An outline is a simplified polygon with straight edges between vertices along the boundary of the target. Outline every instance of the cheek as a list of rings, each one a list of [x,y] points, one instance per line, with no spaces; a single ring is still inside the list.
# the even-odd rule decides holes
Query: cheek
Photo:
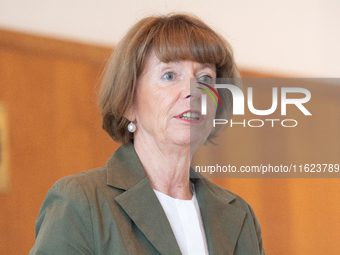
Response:
[[[151,97],[150,100],[152,103],[152,105],[151,105],[154,109],[161,108],[162,108],[162,106],[167,99],[167,97],[165,91],[162,90],[164,89],[156,88],[154,89],[153,89],[151,94],[150,97]]]
[[[154,102],[153,106],[156,110],[161,111],[168,111],[175,105],[178,100],[178,90],[170,88],[158,87],[153,90],[152,95],[152,99],[149,99]]]
[[[159,100],[160,94],[158,90],[153,86],[151,82],[147,81],[140,84],[138,84],[138,87],[136,93],[137,97],[136,98],[136,104],[135,102],[136,107],[137,115],[146,114],[146,113],[153,114],[154,114],[152,110],[157,109],[157,104],[159,104]]]
[[[172,113],[172,108],[176,101],[175,99],[167,89],[161,88],[150,87],[147,92],[147,94],[145,90],[139,93],[137,102],[136,106],[137,114],[139,119],[144,118],[144,121],[152,122],[157,125],[162,125],[165,121],[169,119]]]

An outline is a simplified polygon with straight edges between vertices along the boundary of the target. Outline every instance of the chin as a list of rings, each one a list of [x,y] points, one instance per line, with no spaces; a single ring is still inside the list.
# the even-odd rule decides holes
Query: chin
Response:
[[[172,143],[177,145],[184,146],[190,146],[190,150],[196,149],[203,144],[210,133],[211,132],[202,132],[202,130],[198,130],[193,129],[189,130],[183,130],[176,132],[175,133],[171,135],[171,139]]]

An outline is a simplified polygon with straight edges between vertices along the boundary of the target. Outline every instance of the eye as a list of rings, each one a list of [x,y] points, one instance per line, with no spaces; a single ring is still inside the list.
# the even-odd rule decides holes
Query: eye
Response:
[[[175,74],[171,72],[166,72],[168,73],[164,74],[162,78],[168,81],[173,81],[175,78]]]
[[[209,75],[205,75],[200,77],[199,76],[198,81],[208,84],[212,84],[213,82],[213,78]]]

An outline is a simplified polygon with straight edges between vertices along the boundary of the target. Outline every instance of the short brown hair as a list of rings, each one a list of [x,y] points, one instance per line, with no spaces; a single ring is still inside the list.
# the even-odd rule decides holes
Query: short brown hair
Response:
[[[239,77],[239,73],[235,64],[232,49],[228,42],[198,18],[192,15],[182,14],[170,14],[162,16],[152,16],[144,18],[134,25],[116,47],[111,57],[105,70],[99,96],[99,101],[103,123],[103,129],[117,142],[126,143],[133,138],[133,134],[126,129],[129,122],[124,116],[126,110],[132,106],[136,90],[137,79],[142,72],[146,62],[147,54],[149,49],[153,49],[158,59],[166,63],[174,61],[186,60],[190,60],[201,63],[208,63],[216,65],[217,78],[234,78]],[[222,118],[227,119],[230,114],[232,107],[232,99],[229,92],[225,90],[219,90],[219,94],[224,105],[229,107],[224,107],[218,106],[216,114],[216,118],[220,119]],[[212,131],[208,138],[209,141],[218,135],[220,126]]]

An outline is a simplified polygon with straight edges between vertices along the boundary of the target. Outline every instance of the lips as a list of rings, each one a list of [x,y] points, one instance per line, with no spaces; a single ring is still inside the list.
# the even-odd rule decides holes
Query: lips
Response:
[[[189,120],[199,120],[200,118],[200,117],[199,113],[195,112],[190,112],[190,111],[188,112],[183,113],[185,114],[180,115],[181,120],[182,119]]]
[[[203,117],[201,114],[201,112],[196,110],[188,110],[174,117],[177,119],[184,120],[182,121],[193,123],[200,123],[202,121]]]

